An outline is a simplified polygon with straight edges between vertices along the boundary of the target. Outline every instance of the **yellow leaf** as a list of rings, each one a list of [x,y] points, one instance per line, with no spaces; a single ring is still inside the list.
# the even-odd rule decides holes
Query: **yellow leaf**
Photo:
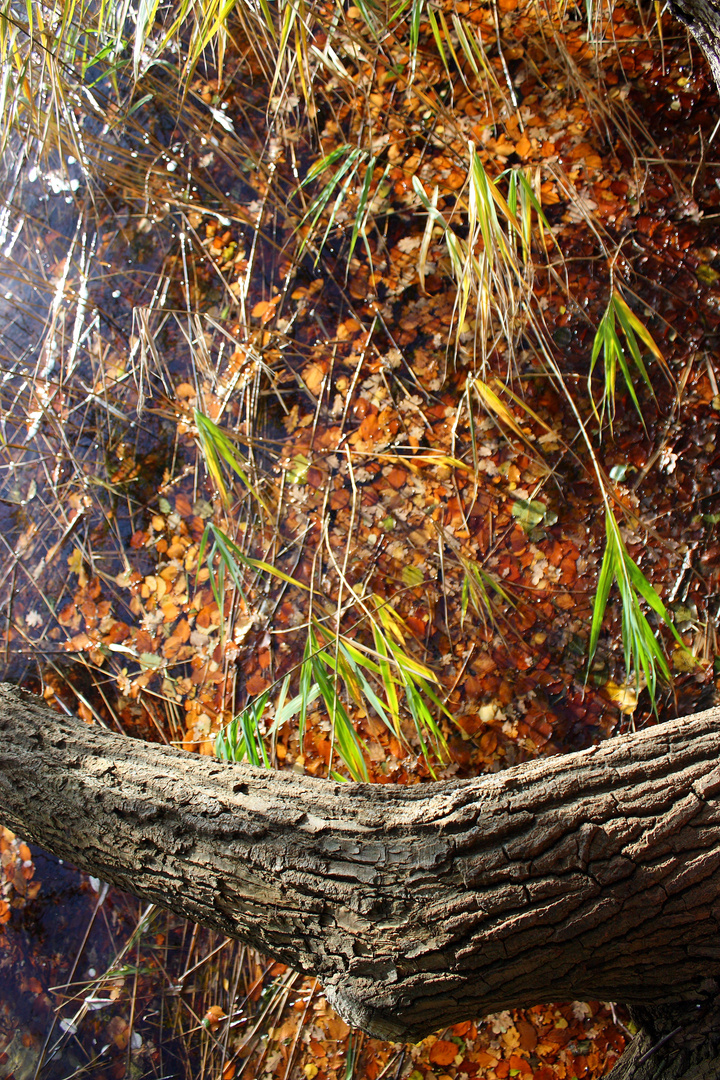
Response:
[[[620,707],[622,713],[628,715],[632,715],[636,708],[638,703],[638,688],[634,684],[619,684],[611,680],[607,682],[603,688],[607,696]]]
[[[75,573],[78,577],[78,583],[81,588],[85,587],[89,581],[85,570],[82,553],[79,548],[76,547],[68,558],[68,566],[71,573]]]
[[[493,413],[522,439],[526,442],[526,437],[507,407],[489,386],[482,379],[477,378],[474,384],[477,392],[482,402],[488,410]]]

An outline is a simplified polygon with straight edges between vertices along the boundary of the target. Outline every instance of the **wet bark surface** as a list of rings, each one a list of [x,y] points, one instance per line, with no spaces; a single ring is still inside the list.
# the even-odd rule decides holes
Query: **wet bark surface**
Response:
[[[716,84],[720,91],[720,4],[715,0],[670,0],[668,6],[673,15],[681,21],[693,35],[705,54]]]
[[[720,998],[710,993],[700,1002],[654,1008],[638,1007],[631,1009],[632,1016],[639,1029],[638,1034],[608,1076],[608,1080],[718,1080],[720,1076]]]
[[[716,978],[720,977],[720,710],[716,708],[564,757],[546,758],[478,779],[405,787],[346,784],[234,765],[135,740],[51,712],[40,700],[2,683],[0,690],[0,819],[4,824],[96,876],[254,946],[322,979],[328,997],[348,1021],[379,1037],[412,1040],[449,1023],[507,1008],[571,998],[613,1000],[646,1007],[634,1072],[615,1071],[614,1077],[694,1076],[693,1071],[656,1071],[660,1062],[681,1061],[680,1041],[688,1034],[687,1062],[705,1054],[699,1076],[708,1077],[707,1050],[714,1046]]]

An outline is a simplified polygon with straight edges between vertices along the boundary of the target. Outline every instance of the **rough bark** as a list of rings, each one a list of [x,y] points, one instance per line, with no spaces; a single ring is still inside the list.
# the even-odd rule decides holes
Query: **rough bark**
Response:
[[[720,1000],[717,995],[702,1002],[655,1008],[632,1008],[631,1013],[640,1030],[606,1080],[718,1080],[720,1076]]]
[[[544,759],[479,779],[405,787],[346,784],[231,765],[169,748],[145,744],[49,711],[39,700],[2,683],[0,690],[0,820],[24,836],[100,877],[319,976],[331,1001],[349,1021],[380,1037],[411,1040],[449,1023],[510,1007],[571,998],[597,998],[651,1007],[648,1049],[663,1037],[659,1016],[676,1026],[677,1007],[711,1020],[720,965],[720,709],[713,709],[564,757]],[[677,1033],[647,1060],[678,1053]]]
[[[697,41],[706,57],[716,84],[720,91],[720,5],[717,0],[669,0],[668,6],[673,15],[686,25]]]

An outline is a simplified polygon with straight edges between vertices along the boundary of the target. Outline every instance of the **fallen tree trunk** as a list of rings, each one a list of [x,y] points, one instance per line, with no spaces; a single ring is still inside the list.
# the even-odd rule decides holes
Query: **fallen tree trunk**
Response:
[[[703,51],[718,89],[720,90],[720,5],[717,0],[669,0],[668,7],[672,14],[685,25],[693,35]]]
[[[720,709],[714,709],[563,757],[546,758],[478,779],[407,787],[346,784],[235,765],[133,740],[52,712],[33,696],[0,683],[0,821],[92,874],[319,976],[329,999],[348,1021],[381,1038],[413,1040],[446,1024],[506,1008],[574,998],[610,1000],[644,1006],[645,1054],[675,1026],[709,1022],[720,978]],[[640,1065],[659,1065],[664,1052],[679,1057],[677,1032]],[[635,1070],[627,1076],[675,1076]],[[701,1069],[703,1080],[720,1074]]]

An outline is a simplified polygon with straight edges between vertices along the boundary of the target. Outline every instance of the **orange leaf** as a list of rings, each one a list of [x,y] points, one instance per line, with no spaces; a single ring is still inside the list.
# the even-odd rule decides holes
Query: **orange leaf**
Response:
[[[162,649],[163,654],[167,659],[171,660],[176,658],[182,646],[182,642],[178,636],[172,634],[164,643]]]
[[[321,390],[325,376],[325,370],[323,366],[317,362],[313,362],[303,369],[301,373],[302,377],[311,393],[317,396]]]
[[[80,651],[91,647],[93,643],[86,633],[80,633],[69,640],[66,644],[66,649],[71,652],[76,651]]]
[[[520,157],[525,158],[530,154],[531,148],[531,144],[526,134],[523,134],[516,145],[516,152]]]
[[[479,1050],[474,1056],[474,1059],[477,1064],[481,1066],[485,1066],[495,1068],[498,1063],[498,1058],[483,1050]]]
[[[107,633],[104,636],[103,640],[105,644],[117,643],[125,641],[129,637],[131,633],[130,629],[127,624],[120,622],[114,622]]]
[[[212,623],[212,613],[217,610],[216,604],[208,604],[201,609],[196,617],[196,626],[201,629],[205,629],[210,627]]]
[[[153,639],[146,630],[139,630],[136,636],[135,644],[135,648],[138,653],[148,653],[154,651]]]
[[[67,603],[57,616],[61,625],[69,625],[73,620],[76,615],[76,607],[74,603]]]
[[[329,1037],[335,1040],[340,1040],[346,1038],[350,1030],[347,1024],[338,1017],[334,1016],[329,1016],[325,1022],[326,1029]]]
[[[203,1023],[213,1031],[217,1030],[221,1020],[226,1018],[224,1011],[219,1005],[214,1005],[209,1007],[203,1019]]]
[[[509,1059],[509,1063],[511,1071],[520,1073],[523,1075],[533,1076],[533,1071],[527,1060],[515,1054],[512,1054]]]
[[[490,730],[483,734],[480,740],[480,746],[483,753],[488,756],[492,755],[497,748],[498,740],[496,731]]]
[[[458,1053],[458,1046],[456,1043],[444,1040],[439,1040],[431,1047],[429,1057],[430,1061],[441,1066],[446,1066],[452,1064]]]
[[[264,323],[274,316],[276,306],[280,299],[280,293],[268,301],[261,301],[255,304],[251,312],[252,317],[260,318]]]
[[[162,609],[165,623],[169,623],[175,620],[180,613],[179,609],[173,602],[169,602],[162,605]]]

